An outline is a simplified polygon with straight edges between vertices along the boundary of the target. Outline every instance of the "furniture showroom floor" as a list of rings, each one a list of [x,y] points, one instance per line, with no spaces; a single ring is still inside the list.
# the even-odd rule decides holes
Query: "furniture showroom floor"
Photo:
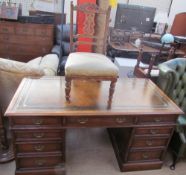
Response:
[[[84,128],[82,129],[68,129],[67,131],[66,140],[67,148],[66,152],[67,156],[66,165],[66,174],[69,175],[123,175],[121,174],[130,175],[186,175],[186,170],[185,166],[186,164],[186,160],[183,160],[178,163],[175,170],[173,171],[169,169],[169,165],[170,165],[172,160],[169,154],[167,154],[165,163],[161,170],[157,170],[145,171],[127,172],[121,173],[119,169],[115,155],[107,133],[106,129],[95,128],[89,129]],[[0,175],[14,175],[15,167],[15,162],[4,164],[0,164]]]

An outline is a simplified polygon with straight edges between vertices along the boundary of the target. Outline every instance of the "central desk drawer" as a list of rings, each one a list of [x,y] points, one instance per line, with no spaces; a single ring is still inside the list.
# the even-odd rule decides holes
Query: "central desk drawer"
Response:
[[[50,143],[42,142],[30,143],[26,142],[28,143],[20,143],[16,144],[16,149],[18,153],[31,153],[36,152],[34,153],[49,152],[61,152],[63,148],[64,147],[62,142],[58,141],[58,142],[56,141],[52,143],[48,142]]]
[[[130,152],[128,157],[128,161],[143,161],[156,160],[160,160],[161,158],[161,156],[163,152],[162,150],[150,150],[146,151],[136,151]]]
[[[100,116],[102,117],[72,117],[66,118],[66,122],[67,126],[76,127],[76,126],[80,127],[87,126],[123,126],[127,125],[126,126],[134,124],[134,118],[131,116],[126,116],[110,117],[104,117]]]
[[[60,117],[36,117],[31,116],[27,117],[17,117],[14,119],[13,120],[13,125],[25,125],[40,126],[58,126],[62,125],[62,122]]]
[[[56,167],[60,165],[64,162],[63,157],[63,156],[59,154],[57,155],[40,156],[32,157],[20,157],[20,155],[17,159],[18,168],[25,168],[23,169],[30,168],[36,168],[43,167],[41,168],[48,167]]]

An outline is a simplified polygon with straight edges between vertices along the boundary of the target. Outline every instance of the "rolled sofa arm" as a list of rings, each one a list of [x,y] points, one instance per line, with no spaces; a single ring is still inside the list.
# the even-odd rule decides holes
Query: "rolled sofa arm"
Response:
[[[176,82],[177,82],[177,78],[175,70],[170,68],[167,64],[166,66],[166,62],[164,63],[163,63],[158,66],[159,70],[160,70],[159,75],[157,82],[158,86],[169,96],[171,97],[171,95],[175,86]]]

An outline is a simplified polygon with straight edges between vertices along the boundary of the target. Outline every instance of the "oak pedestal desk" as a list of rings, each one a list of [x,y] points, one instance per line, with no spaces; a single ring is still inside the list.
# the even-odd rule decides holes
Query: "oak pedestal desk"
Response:
[[[177,118],[182,112],[154,83],[146,79],[119,79],[116,85],[116,89],[113,98],[111,107],[108,110],[107,103],[109,86],[109,82],[83,81],[73,81],[72,86],[72,96],[70,103],[66,102],[65,97],[65,82],[63,77],[45,77],[40,79],[24,79],[20,85],[11,102],[5,114],[10,119],[11,125],[12,132],[13,130],[16,159],[16,175],[34,175],[38,174],[43,175],[65,174],[64,163],[65,165],[65,132],[67,128],[100,127],[108,128],[109,133],[121,171],[128,171],[152,169],[156,169],[161,168],[168,144],[170,140],[175,127]]]

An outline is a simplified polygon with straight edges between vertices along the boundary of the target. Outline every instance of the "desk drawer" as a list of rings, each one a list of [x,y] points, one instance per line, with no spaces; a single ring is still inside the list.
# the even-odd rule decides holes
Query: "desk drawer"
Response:
[[[145,150],[147,151],[134,151],[129,153],[128,157],[128,161],[143,161],[156,160],[160,160],[161,158],[161,156],[163,152],[162,150],[147,150],[149,151]]]
[[[170,135],[173,129],[174,128],[168,127],[144,127],[142,128],[136,128],[135,131],[135,135],[153,135],[151,136],[156,135],[168,135],[166,136]]]
[[[0,33],[9,34],[14,34],[15,32],[15,28],[13,26],[9,25],[4,25],[0,24]],[[2,25],[2,26],[1,27],[1,25]]]
[[[16,149],[18,153],[32,153],[36,152],[34,153],[49,152],[61,152],[64,147],[62,142],[56,141],[52,143],[48,142],[49,143],[43,142],[28,143],[30,142],[22,143],[17,143],[16,145]]]
[[[131,146],[132,146],[132,149],[134,149],[148,147],[162,147],[162,148],[166,146],[168,141],[168,138],[164,138],[150,137],[135,137]]]
[[[43,167],[41,168],[47,167],[51,167],[51,168],[55,166],[59,166],[60,164],[64,162],[62,155],[58,154],[58,155],[39,156],[33,157],[35,156],[31,157],[22,157],[18,156],[17,161],[17,163],[18,167],[16,168],[25,168],[23,169],[30,168],[36,168]]]
[[[165,123],[170,124],[176,124],[177,116],[173,116],[169,115],[165,116],[161,115],[162,116],[143,116],[139,117],[139,124],[152,124],[156,125],[157,124],[167,124]]]
[[[117,117],[72,117],[66,118],[66,122],[67,126],[76,127],[76,126],[80,127],[87,126],[118,126],[126,125],[126,126],[134,124],[134,118],[131,116],[119,116]]]
[[[62,125],[61,118],[59,117],[37,117],[30,116],[26,117],[17,117],[14,119],[13,120],[13,125],[24,125],[39,126],[58,126]]]
[[[15,131],[14,134],[16,141],[27,140],[59,140],[64,139],[65,135],[65,131],[63,130],[55,130],[57,131],[53,130],[49,131],[41,130],[33,130],[29,131],[26,131],[28,132],[22,131]]]

